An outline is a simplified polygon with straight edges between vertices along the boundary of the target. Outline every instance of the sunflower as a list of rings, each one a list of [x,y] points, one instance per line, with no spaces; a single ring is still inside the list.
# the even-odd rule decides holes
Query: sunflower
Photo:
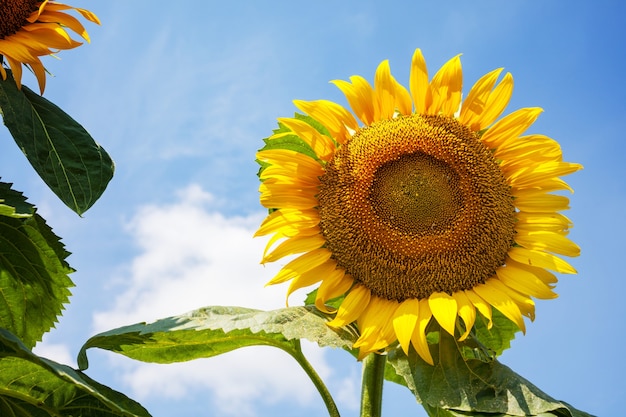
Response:
[[[3,0],[0,4],[0,60],[5,59],[13,72],[17,85],[21,88],[22,64],[27,65],[37,77],[40,90],[42,94],[45,88],[46,78],[46,72],[39,57],[53,54],[61,50],[74,48],[83,44],[70,38],[66,29],[70,29],[89,42],[89,36],[79,20],[63,11],[71,9],[75,10],[88,20],[95,23],[100,24],[99,19],[90,11],[47,0],[43,1],[31,0]],[[6,71],[0,64],[0,70],[4,81],[7,76]]]
[[[413,56],[408,90],[394,79],[387,60],[378,65],[373,86],[360,75],[333,82],[345,95],[353,113],[331,101],[293,101],[305,115],[278,119],[280,126],[256,155],[261,165],[260,201],[270,212],[255,235],[271,235],[262,263],[295,255],[268,284],[290,282],[287,297],[295,290],[319,283],[315,303],[318,309],[336,316],[328,325],[338,327],[356,322],[360,335],[354,346],[361,357],[398,343],[407,354],[411,345],[426,362],[434,364],[425,334],[432,323],[461,340],[469,335],[478,314],[484,315],[491,329],[493,307],[525,331],[524,316],[534,320],[534,299],[552,299],[557,279],[553,273],[576,273],[575,269],[557,255],[579,256],[580,248],[566,237],[572,222],[559,212],[568,208],[569,200],[561,191],[571,189],[560,177],[583,168],[579,164],[563,162],[561,148],[555,140],[540,134],[522,135],[543,111],[539,108],[522,108],[498,119],[512,95],[513,77],[499,68],[479,78],[462,102],[462,70],[459,55],[451,59],[429,80],[425,59],[418,48]],[[329,307],[328,300],[342,300],[336,309]]]

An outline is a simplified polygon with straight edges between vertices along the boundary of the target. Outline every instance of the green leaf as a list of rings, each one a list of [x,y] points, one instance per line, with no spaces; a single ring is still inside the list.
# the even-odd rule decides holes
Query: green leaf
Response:
[[[488,320],[481,314],[477,314],[476,321],[471,335],[481,344],[486,348],[491,351],[497,356],[501,355],[503,351],[510,347],[510,342],[514,339],[516,334],[520,331],[517,325],[506,317],[494,307],[492,314],[493,325],[491,329],[488,329]]]
[[[408,358],[399,347],[390,351],[388,360],[397,375],[403,377],[407,386],[431,416],[535,416],[550,415],[568,417],[589,417],[590,415],[576,409],[565,403],[554,399],[504,365],[495,360],[467,359],[462,352],[465,345],[441,329],[438,344],[430,347],[435,364],[433,367],[425,362],[412,350]]]
[[[20,417],[73,417],[82,416],[115,417],[119,416],[136,417],[149,417],[150,415],[141,405],[122,394],[96,382],[84,374],[69,367],[35,355],[15,336],[4,329],[0,329],[0,415]]]
[[[165,363],[179,362],[219,355],[242,347],[260,345],[272,346],[287,350],[294,350],[302,337],[321,345],[338,348],[351,347],[356,338],[350,328],[336,331],[326,325],[327,318],[312,308],[304,307],[294,307],[270,311],[264,311],[238,307],[225,307],[215,306],[192,311],[186,314],[162,319],[150,324],[140,323],[111,330],[92,337],[82,347],[78,356],[78,365],[81,370],[87,369],[88,365],[86,350],[93,347],[97,347],[119,353],[134,359],[146,362]]]
[[[31,217],[35,211],[34,206],[26,201],[26,199],[21,192],[16,191],[11,188],[12,184],[0,182],[0,216],[7,216],[16,218]]]
[[[18,90],[9,69],[7,72],[7,80],[0,80],[0,109],[5,124],[35,170],[55,194],[70,208],[80,215],[90,208],[102,194],[113,175],[114,165],[111,159],[104,149],[98,145],[84,128],[56,105],[24,86]]]
[[[36,212],[29,218],[16,218],[0,215],[0,327],[7,329],[18,336],[30,349],[54,325],[70,295],[69,288],[74,285],[68,276],[73,270],[65,260],[69,254],[59,239]]]

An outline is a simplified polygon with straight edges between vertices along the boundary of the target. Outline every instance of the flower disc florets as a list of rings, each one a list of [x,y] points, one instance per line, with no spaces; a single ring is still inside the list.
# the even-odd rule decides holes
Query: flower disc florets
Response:
[[[320,227],[335,261],[376,296],[400,302],[410,298],[427,298],[435,292],[452,293],[470,289],[493,276],[497,268],[503,265],[514,236],[515,210],[509,187],[492,153],[481,143],[477,134],[448,117],[411,115],[378,122],[358,132],[338,150],[333,159],[326,165],[319,192]]]

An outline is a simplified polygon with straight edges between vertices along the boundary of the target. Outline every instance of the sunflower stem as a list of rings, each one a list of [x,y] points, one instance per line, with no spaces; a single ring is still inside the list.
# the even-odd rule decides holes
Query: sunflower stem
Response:
[[[297,340],[296,350],[289,350],[288,352],[300,365],[314,384],[321,396],[327,408],[330,417],[340,417],[338,409],[331,395],[323,381],[313,367],[308,361],[301,350],[300,341]]]
[[[363,363],[361,405],[360,417],[381,417],[382,409],[382,400],[384,377],[387,356],[374,353],[372,353],[365,357]]]

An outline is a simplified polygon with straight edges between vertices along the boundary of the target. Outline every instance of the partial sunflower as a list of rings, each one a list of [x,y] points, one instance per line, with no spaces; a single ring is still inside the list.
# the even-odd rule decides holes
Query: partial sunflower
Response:
[[[100,24],[99,18],[90,11],[47,0],[43,1],[31,0],[1,0],[0,5],[0,59],[5,59],[12,71],[17,85],[21,88],[22,65],[28,65],[37,78],[42,95],[45,88],[46,78],[45,69],[39,57],[53,54],[61,50],[74,48],[82,44],[70,38],[66,29],[70,29],[89,42],[89,37],[85,29],[78,19],[64,12],[71,9],[75,10],[88,20],[95,23]],[[4,81],[7,76],[5,68],[0,64],[0,71]]]
[[[408,91],[393,78],[387,61],[382,62],[375,73],[374,86],[358,75],[347,81],[332,81],[345,95],[354,115],[338,104],[328,101],[294,101],[295,105],[307,115],[278,119],[280,127],[256,155],[261,165],[260,203],[272,210],[255,235],[272,235],[262,262],[272,262],[289,255],[301,254],[287,263],[268,284],[276,284],[291,280],[288,293],[320,282],[315,303],[322,312],[337,313],[329,325],[337,327],[356,322],[361,335],[353,347],[359,348],[360,358],[398,342],[407,354],[411,344],[424,360],[433,364],[426,337],[426,329],[434,319],[444,330],[462,340],[468,336],[479,311],[491,326],[494,307],[524,331],[524,316],[534,320],[534,297],[544,299],[556,298],[553,287],[557,280],[552,272],[575,273],[575,269],[557,255],[578,256],[581,249],[566,237],[572,222],[559,212],[568,208],[569,198],[550,192],[571,189],[560,177],[583,168],[579,164],[563,162],[559,143],[539,133],[521,136],[543,111],[538,108],[522,108],[498,120],[510,100],[514,82],[509,72],[498,82],[502,69],[497,69],[478,79],[462,103],[462,70],[459,56],[452,58],[430,80],[422,53],[418,48],[413,56]],[[328,300],[344,296],[336,312],[326,304]]]

